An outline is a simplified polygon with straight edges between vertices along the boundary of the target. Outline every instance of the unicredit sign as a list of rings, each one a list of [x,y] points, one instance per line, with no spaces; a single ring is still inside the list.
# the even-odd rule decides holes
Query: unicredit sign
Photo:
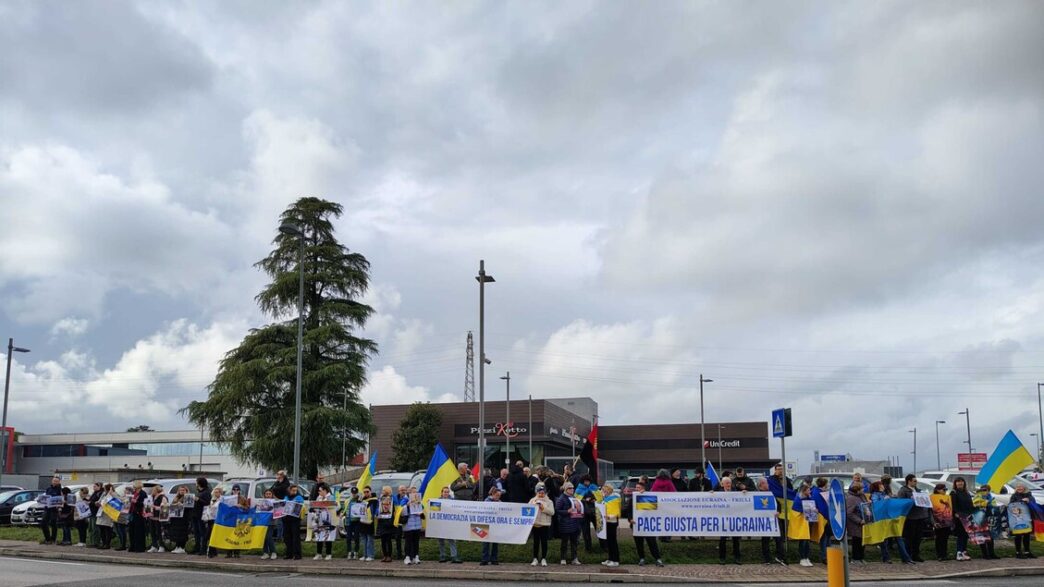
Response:
[[[704,448],[727,448],[741,448],[742,446],[741,441],[737,439],[733,440],[712,440],[704,441]]]

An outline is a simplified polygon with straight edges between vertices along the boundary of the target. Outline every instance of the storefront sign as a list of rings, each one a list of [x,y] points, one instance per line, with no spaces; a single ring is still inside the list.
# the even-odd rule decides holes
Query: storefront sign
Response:
[[[984,466],[987,460],[987,453],[957,453],[957,464],[959,470],[979,470]]]
[[[708,440],[703,443],[705,448],[725,448],[742,448],[742,442],[738,439],[722,439],[721,441],[715,440]]]
[[[536,518],[537,508],[531,505],[501,502],[486,502],[443,500],[431,500],[426,513],[427,525],[425,534],[429,538],[439,538],[505,544],[525,544]]]
[[[522,435],[527,435],[531,432],[527,423],[511,422],[512,423],[497,422],[492,424],[487,424],[485,431],[486,436],[499,437],[505,437],[513,439]],[[477,437],[479,434],[479,426],[476,424],[458,424],[454,426],[454,433],[456,437]],[[540,436],[543,425],[542,423],[533,423],[533,433]]]
[[[769,492],[715,492],[711,493],[649,493],[633,494],[634,536],[729,537],[764,537],[779,536],[775,497]]]

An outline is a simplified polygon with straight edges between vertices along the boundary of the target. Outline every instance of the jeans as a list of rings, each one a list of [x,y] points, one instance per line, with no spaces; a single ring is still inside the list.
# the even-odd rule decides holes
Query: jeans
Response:
[[[193,517],[191,520],[191,528],[195,543],[195,554],[202,555],[207,552],[207,542],[204,538],[206,523],[199,517]]]
[[[374,536],[372,532],[372,527],[363,525],[360,529],[361,547],[361,552],[363,557],[373,559],[375,556],[375,543]]]
[[[439,538],[437,539],[439,551],[439,560],[441,561],[449,558],[453,560],[458,560],[458,554],[456,540]],[[546,540],[545,542],[545,553],[546,551]],[[448,557],[445,555],[448,551]]]
[[[119,549],[127,549],[127,525],[125,524],[115,523],[114,527],[117,538],[120,544]]]
[[[270,525],[267,530],[264,541],[263,548],[263,554],[276,554],[276,545],[275,538],[276,526]]]
[[[966,552],[969,537],[966,530],[961,522],[955,518],[954,521],[954,532],[956,539],[956,548],[957,552]]]
[[[830,528],[825,528],[822,536],[819,542],[820,552],[821,558],[821,562],[825,563],[827,560],[827,553],[830,543],[831,536],[832,536]]]
[[[533,559],[546,559],[548,550],[548,539],[550,528],[549,526],[535,526],[532,528],[533,542]]]
[[[62,543],[65,544],[71,543],[71,528],[68,524],[64,524],[61,526],[62,534]]]
[[[495,543],[483,543],[482,550],[482,562],[498,562],[498,552],[499,544]]]
[[[42,520],[40,525],[45,543],[46,542],[56,542],[58,538],[57,519],[58,513],[56,508],[45,508]]]
[[[889,548],[892,544],[897,544],[901,559],[905,562],[912,560],[906,548],[905,543],[902,539],[894,538],[889,538],[879,545],[881,552],[881,558],[882,562],[886,562],[890,561]]]
[[[809,558],[810,548],[810,540],[799,540],[798,545],[799,557],[803,560]]]

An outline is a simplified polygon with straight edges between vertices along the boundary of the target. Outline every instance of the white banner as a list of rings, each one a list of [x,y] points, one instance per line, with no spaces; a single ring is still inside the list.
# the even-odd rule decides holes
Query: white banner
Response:
[[[531,505],[501,502],[483,502],[433,499],[429,503],[426,519],[426,537],[506,544],[522,544],[526,543],[537,514],[537,508]]]
[[[634,518],[633,531],[635,536],[716,537],[725,536],[752,537],[770,537],[779,535],[778,520],[776,516],[776,500],[770,492],[686,492],[676,493],[632,493]]]

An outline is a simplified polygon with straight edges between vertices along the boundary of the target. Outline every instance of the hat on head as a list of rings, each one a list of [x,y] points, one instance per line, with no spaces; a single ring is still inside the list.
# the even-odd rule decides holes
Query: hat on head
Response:
[[[541,483],[537,483],[535,487],[535,491],[538,492],[546,491],[545,485]]]

